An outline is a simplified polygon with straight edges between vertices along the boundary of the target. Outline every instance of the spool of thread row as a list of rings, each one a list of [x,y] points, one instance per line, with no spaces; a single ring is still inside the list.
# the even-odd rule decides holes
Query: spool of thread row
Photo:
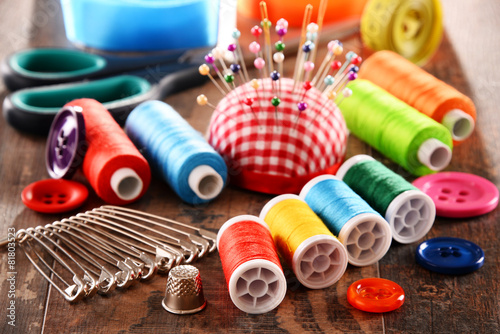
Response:
[[[279,254],[293,270],[300,283],[311,289],[322,289],[330,286],[341,278],[347,267],[347,253],[344,246],[332,234],[320,219],[300,197],[290,194],[286,194],[275,197],[265,205],[259,216],[268,224]]]
[[[450,163],[452,151],[452,139],[450,134],[444,126],[424,115],[369,81],[359,79],[351,82],[348,86],[353,92],[350,98],[343,101],[340,107],[345,119],[348,128],[352,133],[413,174],[419,176],[429,174],[443,169]]]
[[[346,248],[349,262],[353,265],[362,266],[373,264],[382,258],[389,249],[392,239],[392,234],[388,223],[359,196],[342,181],[332,175],[321,175],[308,182],[303,188],[300,195],[316,214],[320,217],[331,232],[336,235]]]
[[[430,197],[412,185],[403,178],[386,167],[368,155],[357,155],[345,161],[337,173],[337,177],[341,179],[389,222],[394,240],[405,244],[414,242],[425,236],[433,226],[436,212],[435,204]]]
[[[475,127],[476,113],[475,107],[472,100],[452,87],[428,73],[395,52],[389,51],[379,51],[368,57],[360,68],[359,77],[370,81],[419,111],[444,125],[450,132],[456,145],[470,136]]]
[[[97,101],[92,99],[79,99],[67,103],[65,107],[81,109],[85,124],[86,138],[88,148],[83,161],[82,171],[98,196],[108,203],[118,205],[128,204],[140,198],[146,191],[149,185],[151,177],[150,169],[146,160],[139,152],[105,107]]]
[[[217,243],[222,265],[231,299],[238,308],[246,313],[259,314],[269,312],[278,306],[286,295],[286,281],[269,228],[263,220],[257,217],[249,215],[241,215],[228,220],[220,229],[217,236]]]
[[[152,166],[181,198],[186,202],[193,204],[205,203],[216,197],[223,189],[227,176],[227,168],[221,156],[205,141],[203,137],[186,122],[172,107],[161,101],[147,101],[136,107],[128,116],[125,126],[125,131],[132,141],[145,156]]]

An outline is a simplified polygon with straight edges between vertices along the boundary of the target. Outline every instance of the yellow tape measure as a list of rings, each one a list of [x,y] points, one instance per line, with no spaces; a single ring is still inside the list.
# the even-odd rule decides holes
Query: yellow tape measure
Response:
[[[443,32],[441,3],[437,0],[371,0],[366,4],[361,20],[361,34],[363,43],[375,51],[384,50],[393,50],[419,66],[425,64],[437,49],[441,41]]]

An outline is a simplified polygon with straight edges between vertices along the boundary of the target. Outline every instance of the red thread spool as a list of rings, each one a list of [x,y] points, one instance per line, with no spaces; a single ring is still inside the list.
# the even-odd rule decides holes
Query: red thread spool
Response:
[[[255,314],[265,313],[272,310],[280,304],[286,293],[286,281],[269,228],[265,222],[256,216],[246,215],[241,215],[228,220],[220,229],[217,236],[217,243],[222,265],[231,299],[238,308],[245,312]]]
[[[86,131],[86,139],[88,147],[83,163],[83,172],[98,196],[108,203],[116,205],[122,205],[130,203],[141,197],[148,188],[151,177],[150,169],[146,160],[139,152],[105,107],[97,101],[92,99],[79,99],[70,102],[65,106],[80,107],[84,118]]]

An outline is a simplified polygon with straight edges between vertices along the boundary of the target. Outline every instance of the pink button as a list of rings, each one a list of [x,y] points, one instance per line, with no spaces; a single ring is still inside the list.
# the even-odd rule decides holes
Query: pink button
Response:
[[[459,172],[443,172],[435,174],[429,175],[416,179],[412,184],[421,190],[431,197],[436,206],[436,215],[444,217],[463,218],[476,216],[487,213],[493,210],[497,207],[499,199],[499,192],[496,186],[489,181],[476,175]]]

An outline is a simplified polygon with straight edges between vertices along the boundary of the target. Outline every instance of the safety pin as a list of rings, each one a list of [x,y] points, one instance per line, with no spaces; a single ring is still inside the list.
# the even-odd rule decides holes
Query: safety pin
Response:
[[[173,236],[156,230],[151,227],[114,215],[100,211],[100,212],[94,209],[92,212],[87,212],[85,215],[93,216],[97,214],[108,218],[112,218],[121,222],[142,228],[149,231],[160,235],[169,239],[174,240],[172,241],[168,240],[154,236],[151,236],[158,241],[166,243],[180,246],[183,250],[188,252],[193,255],[184,260],[185,263],[190,263],[197,258],[202,256],[198,254],[198,248],[193,244],[181,239],[177,238]],[[113,223],[116,225],[124,228],[124,225]],[[140,233],[134,230],[137,234]]]
[[[153,245],[148,245],[156,250],[154,252],[149,250],[145,250],[151,253],[156,256],[154,262],[158,268],[158,272],[164,272],[169,270],[175,265],[176,265],[182,261],[183,255],[174,249],[166,249],[166,245],[164,249],[160,248]],[[97,224],[97,222],[91,222],[80,217],[72,217],[66,220],[73,224],[77,224],[79,227],[88,229],[96,233],[102,234],[109,238],[107,234],[104,234],[104,231],[96,228],[95,226],[90,226],[89,222],[94,224],[105,228],[110,228],[105,224]],[[99,238],[100,242],[108,245],[109,241],[101,238]],[[119,237],[113,234],[110,238],[115,240]],[[135,241],[146,243],[138,238],[135,239]],[[122,238],[122,242],[128,242]],[[138,248],[142,248],[140,246],[134,245]],[[147,260],[148,264],[151,261]]]
[[[100,270],[100,274],[90,266],[87,266],[83,263],[81,263],[88,271],[99,277],[97,282],[98,284],[98,294],[107,294],[111,293],[115,289],[117,285],[117,281],[115,276],[107,268],[102,265],[86,251],[77,244],[68,238],[62,235],[62,230],[48,223],[44,228],[45,230],[54,235],[58,239],[63,242],[65,246],[69,248],[72,252],[76,254],[81,258],[99,270]]]
[[[184,250],[184,254],[177,249],[166,244],[161,243],[153,238],[138,232],[132,229],[113,222],[107,219],[86,214],[87,213],[81,213],[72,218],[83,220],[84,222],[88,222],[87,219],[91,218],[92,223],[109,229],[116,232],[120,233],[136,241],[138,238],[142,238],[142,242],[154,248],[157,246],[163,247],[167,250],[176,253],[180,255],[176,262],[176,266],[177,265],[181,264],[183,260],[191,262],[195,257],[197,253],[193,253],[187,250]],[[185,257],[187,254],[187,260]],[[128,231],[132,233],[128,233]],[[145,239],[149,241],[145,241]]]
[[[101,206],[101,209],[107,209],[113,212],[118,212],[124,214],[124,212],[140,216],[136,219],[145,219],[139,217],[147,217],[183,227],[187,229],[196,231],[204,238],[211,242],[211,246],[208,252],[213,252],[217,247],[217,234],[202,228],[191,226],[187,224],[170,219],[140,211],[122,207],[107,205],[103,205],[105,206]]]
[[[49,240],[62,252],[70,259],[76,263],[84,273],[83,277],[81,277],[53,250],[36,235],[42,236],[42,233],[32,228],[19,230],[16,234],[16,236],[20,236],[24,235],[29,237],[29,239],[23,237],[19,243],[28,259],[45,279],[58,291],[62,294],[65,299],[71,302],[75,302],[85,297],[92,297],[97,291],[97,286],[96,282],[88,272],[84,269],[67,253],[65,249],[49,238],[45,238]],[[42,257],[31,244],[34,240],[61,265],[73,275],[73,281],[75,284],[71,285],[64,280]],[[31,252],[35,253],[40,262],[44,264],[47,269],[68,287],[65,289],[61,289],[45,272],[37,263],[29,253]]]
[[[141,252],[131,245],[129,245],[123,240],[117,236],[98,229],[93,228],[84,224],[78,226],[81,226],[89,229],[95,232],[101,234],[111,240],[99,238],[99,243],[108,245],[108,246],[125,254],[119,254],[117,254],[121,257],[125,259],[124,262],[130,265],[130,261],[135,265],[133,266],[139,268],[141,272],[140,280],[149,280],[155,275],[158,270],[158,264],[149,256],[143,252]],[[132,256],[135,260],[124,255],[126,254]],[[70,217],[69,221],[75,223]],[[144,271],[144,268],[148,268],[147,272]],[[76,222],[78,224],[80,223]]]
[[[97,236],[87,233],[76,227],[67,223],[68,219],[62,219],[64,220],[55,222],[51,225],[58,227],[65,227],[64,231],[73,237],[91,246],[96,250],[107,256],[107,258],[98,253],[94,253],[95,256],[108,263],[116,267],[121,270],[114,274],[116,279],[118,288],[127,288],[137,281],[142,274],[142,270],[134,264],[119,258],[124,258],[118,255],[115,250],[111,248],[102,242],[103,240]],[[79,232],[80,234],[73,232],[75,231]]]
[[[118,215],[137,220],[136,225],[146,228],[146,225],[140,223],[148,223],[153,225],[159,227],[172,231],[185,236],[193,243],[199,247],[198,257],[202,257],[208,252],[213,251],[208,240],[204,238],[188,232],[178,229],[172,227],[146,218],[142,217],[126,212],[122,212],[115,210],[110,209],[106,206],[98,208],[92,210],[92,211],[101,213],[102,212],[110,213],[119,220]],[[131,212],[135,212],[134,210],[130,210]]]

